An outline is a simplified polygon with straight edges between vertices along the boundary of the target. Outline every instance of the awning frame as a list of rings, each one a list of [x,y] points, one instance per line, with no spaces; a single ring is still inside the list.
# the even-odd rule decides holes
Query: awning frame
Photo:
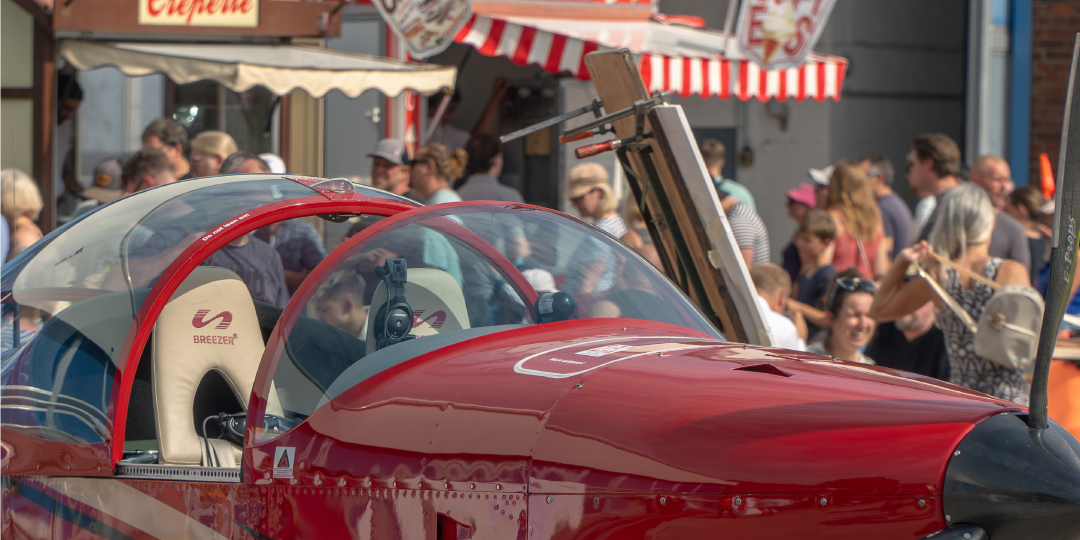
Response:
[[[205,56],[206,44],[157,44],[109,43],[74,40],[62,40],[58,54],[81,71],[111,66],[130,76],[142,76],[161,72],[179,85],[209,79],[237,92],[244,92],[257,85],[264,87],[276,95],[283,96],[298,88],[318,99],[334,88],[352,99],[372,88],[392,98],[409,89],[427,96],[444,88],[455,88],[456,67],[400,62],[389,59],[295,45],[245,45],[227,44],[217,45],[225,58],[218,61]],[[243,60],[244,52],[269,48],[292,60],[301,55],[312,55],[312,62],[357,67],[348,69],[275,65],[252,57]],[[146,52],[157,49],[163,52]]]

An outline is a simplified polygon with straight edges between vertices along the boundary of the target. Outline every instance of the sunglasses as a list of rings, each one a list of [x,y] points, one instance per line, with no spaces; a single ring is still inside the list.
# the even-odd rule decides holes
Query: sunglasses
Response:
[[[842,289],[852,293],[857,292],[865,292],[873,295],[876,291],[876,286],[873,281],[855,277],[842,277],[836,279],[828,297],[826,304],[828,311],[835,313],[837,306],[834,305],[839,297],[838,291]]]
[[[573,203],[577,203],[581,201],[587,195],[595,191],[595,188],[594,188],[576,197],[570,198],[569,200]]]

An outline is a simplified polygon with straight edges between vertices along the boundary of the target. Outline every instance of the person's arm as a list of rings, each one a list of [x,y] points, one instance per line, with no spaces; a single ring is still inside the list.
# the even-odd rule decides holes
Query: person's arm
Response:
[[[640,235],[634,229],[628,229],[627,232],[619,239],[626,245],[638,251],[642,248],[644,244]]]
[[[1005,259],[999,268],[994,280],[1001,285],[1017,284],[1030,286],[1030,274],[1026,265],[1014,260]]]
[[[879,280],[888,273],[891,263],[889,254],[892,250],[893,243],[891,238],[882,235],[877,245],[877,250],[874,255],[873,266],[874,279]]]
[[[583,264],[580,271],[582,276],[579,288],[576,292],[580,294],[589,293],[593,292],[598,284],[603,273],[606,268],[605,262],[599,261],[591,261]]]
[[[806,321],[820,328],[827,326],[827,312],[808,305],[793,299],[787,299],[787,307],[794,312],[801,315]]]
[[[284,270],[284,279],[288,289],[293,291],[297,290],[299,286],[310,274],[312,270],[306,269],[302,270]]]
[[[905,274],[911,263],[933,260],[933,249],[924,241],[898,252],[897,258],[878,289],[869,313],[870,317],[879,322],[888,322],[910,314],[928,302],[937,300],[935,293],[929,284],[919,276],[907,281]]]
[[[793,311],[793,315],[792,320],[795,325],[798,336],[804,344],[808,337],[808,328],[806,320],[803,314],[799,311]]]
[[[754,248],[740,248],[740,252],[743,258],[748,269],[753,267],[752,263],[754,256]]]
[[[471,134],[491,133],[494,128],[494,122],[499,104],[511,86],[505,77],[496,78],[491,96],[481,116],[473,128]]]

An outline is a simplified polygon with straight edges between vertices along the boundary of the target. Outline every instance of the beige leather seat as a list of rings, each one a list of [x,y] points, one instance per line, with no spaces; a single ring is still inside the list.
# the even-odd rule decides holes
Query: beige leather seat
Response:
[[[197,267],[181,285],[161,313],[155,328],[152,346],[153,398],[159,445],[158,463],[176,465],[238,467],[243,451],[224,440],[204,441],[193,417],[193,408],[196,392],[205,375],[212,370],[221,374],[245,410],[264,349],[264,344],[253,302],[247,287],[233,271],[216,267]]]
[[[424,268],[408,269],[408,280],[404,289],[406,300],[413,309],[415,318],[414,327],[411,333],[417,336],[425,336],[470,328],[468,314],[461,287],[451,275],[443,270]],[[387,292],[385,282],[380,282],[373,297],[370,307],[366,340],[367,354],[371,354],[377,350],[377,342],[375,338],[375,318],[378,311],[387,301]]]

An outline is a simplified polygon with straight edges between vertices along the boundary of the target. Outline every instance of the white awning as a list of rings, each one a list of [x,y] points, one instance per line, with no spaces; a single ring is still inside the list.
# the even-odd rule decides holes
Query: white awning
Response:
[[[65,40],[60,44],[60,55],[82,71],[113,65],[131,77],[161,72],[178,84],[207,80],[216,81],[234,91],[243,92],[259,84],[277,95],[285,95],[299,87],[314,97],[321,97],[334,88],[351,97],[356,97],[370,89],[376,89],[389,96],[395,96],[407,89],[427,95],[444,88],[454,88],[457,68],[422,64],[398,62],[390,59],[291,45],[141,43],[111,43]]]

